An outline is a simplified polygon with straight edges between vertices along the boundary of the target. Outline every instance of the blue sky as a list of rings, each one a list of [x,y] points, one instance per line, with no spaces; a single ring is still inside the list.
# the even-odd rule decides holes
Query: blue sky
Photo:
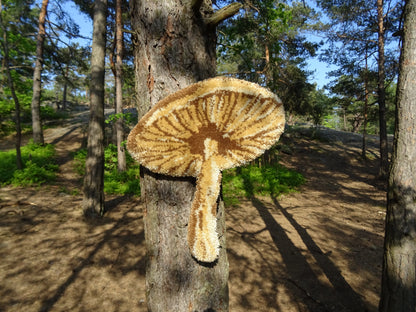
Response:
[[[309,58],[307,62],[308,64],[308,69],[315,72],[314,73],[310,78],[310,81],[308,82],[312,83],[316,82],[319,89],[320,88],[321,88],[327,84],[332,80],[327,77],[328,72],[332,71],[332,70],[336,69],[336,67],[332,65],[318,60],[318,56],[313,58]]]
[[[78,39],[74,40],[84,46],[89,45],[91,45],[92,39],[92,20],[85,14],[79,11],[77,7],[72,1],[68,1],[63,4],[63,6],[64,10],[68,12],[73,20],[74,20],[74,22],[78,24],[80,28],[80,35],[91,38],[91,40]]]
[[[314,71],[314,74],[310,78],[310,83],[317,83],[319,89],[328,83],[331,80],[327,78],[327,73],[335,68],[335,67],[329,64],[319,61],[318,57],[308,58],[308,70]],[[73,2],[65,2],[63,6],[70,14],[73,19],[80,27],[80,35],[87,37],[92,37],[92,22],[89,17],[79,11]],[[89,45],[92,43],[90,41],[81,39],[75,39],[82,45]],[[309,34],[311,40],[319,41],[323,39],[322,38]],[[306,1],[310,4],[311,4],[311,1]]]

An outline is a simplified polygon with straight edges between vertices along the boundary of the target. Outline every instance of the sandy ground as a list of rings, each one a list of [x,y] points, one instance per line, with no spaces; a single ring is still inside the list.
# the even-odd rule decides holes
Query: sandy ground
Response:
[[[297,133],[286,134],[281,141],[281,163],[302,173],[308,179],[299,192],[278,198],[258,197],[243,199],[238,206],[226,207],[227,229],[227,247],[230,266],[230,311],[377,311],[380,290],[385,204],[385,192],[376,177],[377,169],[377,149],[370,149],[371,160],[362,160],[360,156],[360,137],[332,133],[322,141]],[[74,172],[70,152],[79,149],[85,137],[85,115],[81,111],[76,119],[67,121],[61,127],[45,130],[46,142],[56,144],[61,169],[56,184],[33,188],[20,188],[4,187],[0,189],[0,311],[146,311],[145,284],[145,250],[141,198],[127,197],[106,197],[109,211],[102,220],[89,223],[83,219],[81,211],[81,181]],[[4,140],[0,148],[5,148],[8,140]]]

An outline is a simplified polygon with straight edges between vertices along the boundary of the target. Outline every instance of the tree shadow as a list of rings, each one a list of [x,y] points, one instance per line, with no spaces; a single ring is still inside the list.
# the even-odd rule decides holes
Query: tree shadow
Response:
[[[287,235],[286,230],[282,228],[269,211],[267,207],[257,198],[253,197],[251,201],[266,225],[274,243],[278,249],[283,259],[284,264],[292,282],[294,283],[318,302],[319,302],[324,309],[330,311],[365,311],[366,309],[362,300],[359,296],[344,279],[339,271],[308,234],[286,211],[284,215],[299,233],[307,247],[333,286],[331,288],[320,280],[304,256]],[[284,210],[275,199],[275,205],[283,212]],[[317,305],[309,306],[310,311],[314,311]]]
[[[115,239],[115,243],[121,246],[127,243],[136,242],[133,244],[138,245],[144,241],[144,230],[137,234],[131,234],[128,232],[121,236],[116,233],[130,221],[128,215],[131,210],[127,210],[124,214],[117,222],[115,222],[111,228],[107,230],[100,240],[96,243],[94,248],[89,252],[88,256],[72,269],[72,273],[57,289],[52,295],[42,301],[42,306],[39,310],[39,312],[44,312],[52,310],[55,304],[64,296],[66,291],[77,279],[82,271],[86,269],[95,262],[93,259],[104,246]],[[140,275],[144,275],[145,261],[145,257],[143,257],[137,261],[135,266],[127,269],[137,271]],[[105,260],[100,263],[101,267],[107,265]],[[107,222],[112,221],[104,219],[100,222]],[[121,201],[116,199],[116,203]],[[118,263],[122,259],[117,259]],[[96,223],[101,221],[95,220]],[[126,271],[125,267],[122,271]]]
[[[68,137],[81,126],[79,125],[75,125],[70,128],[62,135],[54,139],[50,144],[54,145],[61,141],[65,140],[66,137]]]
[[[280,205],[276,198],[277,197],[272,197],[273,202],[278,211],[282,213],[283,215],[295,229],[308,249],[311,253],[322,270],[336,291],[337,300],[352,311],[366,311],[365,306],[361,297],[355,292],[342,275],[340,271],[336,266],[320,248],[315,242],[306,229],[300,225],[290,213]]]
[[[54,306],[65,294],[67,290],[79,277],[81,272],[87,269],[92,265],[96,265],[98,261],[94,259],[106,244],[121,246],[130,244],[134,241],[134,245],[140,245],[144,240],[144,230],[141,230],[138,234],[133,233],[126,229],[126,226],[132,221],[129,215],[133,208],[129,209],[130,210],[125,211],[121,218],[115,221],[109,218],[105,218],[94,220],[94,224],[89,224],[93,227],[97,227],[97,223],[113,223],[112,227],[105,231],[104,235],[97,241],[92,249],[88,254],[79,264],[72,268],[72,272],[66,280],[49,296],[42,301],[42,305],[38,312],[44,312],[52,310]],[[116,260],[118,267],[125,273],[128,271],[137,271],[141,275],[145,275],[145,257],[143,257],[136,262],[134,266],[130,267],[124,267],[123,259],[119,259],[119,255]],[[115,206],[121,203],[126,198],[115,198],[107,203],[107,207],[111,210],[115,208]],[[101,257],[97,264],[103,267],[109,265],[108,260]],[[85,220],[88,222],[91,220]],[[119,234],[120,230],[122,234]]]
[[[260,246],[267,244],[267,239],[262,239],[260,234],[265,229],[249,232],[245,231],[239,232],[232,228],[228,230],[238,233],[250,249],[257,252],[256,258],[260,258],[262,262],[261,269],[261,278],[273,283],[275,291],[268,290],[268,296],[263,295],[269,307],[280,309],[277,302],[269,297],[278,298],[278,286],[284,284],[285,289],[290,292],[293,301],[299,300],[299,291],[303,297],[302,302],[308,311],[368,311],[363,297],[348,283],[337,266],[330,258],[332,252],[324,253],[305,227],[300,224],[288,210],[282,207],[275,196],[271,197],[273,204],[266,205],[253,195],[249,201],[255,207],[272,239],[274,246],[278,251],[281,257],[278,262],[284,264],[287,280],[282,282],[282,274],[275,274],[272,270],[279,270],[277,265],[271,262],[271,257],[265,254],[268,247]],[[303,142],[304,146],[297,151],[297,162],[292,160],[292,164],[297,164],[308,180],[304,188],[304,192],[313,191],[315,196],[321,193],[324,200],[320,203],[333,200],[342,203],[356,204],[364,203],[376,207],[384,205],[384,201],[377,199],[369,194],[370,190],[365,184],[377,187],[371,177],[371,168],[365,168],[366,164],[353,159],[357,151],[345,149],[343,154],[339,154],[328,145],[320,144],[315,147],[311,142]],[[322,224],[321,232],[327,239],[338,241],[344,246],[343,238],[351,231],[354,237],[360,237],[365,230],[341,223],[343,219],[337,220],[331,224],[329,219],[325,221],[319,215],[322,211],[318,208],[318,217]],[[348,263],[352,273],[357,269],[365,273],[368,268],[364,264],[355,259]],[[230,254],[238,263],[248,263],[251,259],[238,254],[232,250]],[[244,180],[243,184],[248,194],[252,191],[253,186],[249,180]],[[296,241],[304,245],[306,249],[301,248],[292,239],[293,235],[300,237]],[[250,279],[244,274],[239,272],[241,281],[245,281]],[[371,240],[378,236],[365,232],[365,236]],[[353,238],[348,238],[345,246],[354,245]],[[243,306],[249,306],[242,296],[239,303]],[[278,212],[284,219],[280,219],[282,226],[275,218]],[[258,280],[259,287],[264,287],[264,282]],[[314,212],[314,207],[308,207],[312,216]],[[350,180],[359,182],[353,185],[349,184]],[[297,289],[289,289],[290,284]],[[349,219],[346,215],[346,220],[357,221]],[[261,227],[258,223],[256,228]],[[376,308],[371,305],[370,309]]]
[[[107,203],[113,209],[101,220],[94,220],[95,224],[88,223],[83,220],[80,208],[82,197],[62,193],[59,187],[49,187],[41,188],[9,189],[7,197],[2,189],[0,212],[0,251],[2,258],[0,273],[0,311],[94,311],[102,306],[115,311],[119,306],[125,311],[144,308],[145,245],[140,202],[133,198],[115,198]],[[134,296],[130,296],[132,286],[136,287]]]

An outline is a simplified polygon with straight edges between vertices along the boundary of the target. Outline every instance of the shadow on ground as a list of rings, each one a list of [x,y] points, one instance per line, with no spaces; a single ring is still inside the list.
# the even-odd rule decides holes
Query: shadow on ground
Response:
[[[39,192],[34,190],[16,202],[3,200],[0,221],[1,248],[2,260],[0,267],[1,282],[0,287],[0,311],[131,311],[132,306],[138,309],[145,305],[144,284],[144,276],[145,258],[143,245],[144,237],[141,208],[137,200],[129,198],[114,198],[106,204],[112,208],[102,220],[87,222],[80,216],[80,200],[52,189],[49,194],[54,198],[44,196],[44,202],[32,202],[32,193],[36,193],[38,198]]]
[[[240,205],[226,208],[227,230],[227,248],[230,265],[230,311],[280,311],[284,312],[363,311],[376,312],[379,299],[385,207],[385,193],[382,183],[376,180],[377,157],[365,161],[361,159],[359,145],[348,145],[348,140],[329,142],[299,137],[284,136],[281,141],[280,163],[303,174],[307,181],[300,192],[277,198],[255,197],[241,201]],[[0,188],[0,253],[2,257],[0,264],[0,311],[16,312],[65,311],[147,311],[145,300],[145,250],[141,202],[136,198],[110,197],[106,204],[108,212],[103,219],[88,224],[81,216],[81,195],[75,194],[79,181],[73,177],[70,159],[61,162],[61,176],[56,185],[48,185],[37,188]],[[53,137],[64,156],[68,158],[68,146],[75,150],[80,147],[84,131],[72,124]],[[378,155],[373,148],[368,155]]]
[[[385,194],[379,181],[375,178],[377,170],[377,159],[364,161],[360,157],[360,149],[312,140],[296,140],[296,145],[285,140],[281,144],[290,144],[291,154],[281,155],[281,163],[304,174],[307,181],[301,192],[277,198],[254,197],[241,202],[237,207],[227,208],[228,240],[230,264],[230,285],[232,304],[246,307],[248,311],[377,311],[380,289],[384,220]]]

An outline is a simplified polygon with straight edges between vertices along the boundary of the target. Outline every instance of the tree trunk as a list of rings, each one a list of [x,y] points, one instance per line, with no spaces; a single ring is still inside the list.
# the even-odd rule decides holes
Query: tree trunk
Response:
[[[143,168],[141,178],[142,197],[145,204],[144,220],[147,251],[146,290],[148,310],[154,312],[177,311],[228,311],[228,263],[225,247],[225,229],[224,206],[220,200],[217,218],[220,241],[221,245],[219,259],[211,265],[203,265],[192,258],[187,243],[187,226],[192,201],[195,190],[195,180],[190,178],[175,178],[154,174]],[[136,34],[134,54],[135,58],[136,94],[138,102],[139,118],[161,99],[170,94],[195,82],[214,76],[216,72],[215,27],[204,26],[203,19],[212,15],[211,1],[191,1],[186,2],[177,0],[171,1],[142,1],[136,0],[130,2],[132,15],[132,27]]]
[[[16,153],[16,163],[17,169],[22,170],[23,166],[21,155],[21,134],[20,111],[20,104],[17,96],[15,91],[14,84],[10,71],[10,65],[9,52],[7,30],[2,19],[2,4],[0,0],[0,27],[2,28],[3,36],[3,41],[2,47],[4,52],[4,56],[5,70],[9,87],[15,104],[15,111],[16,133],[15,145]]]
[[[106,24],[107,0],[96,0],[94,3],[93,40],[92,46],[91,65],[90,104],[90,116],[88,134],[88,153],[86,163],[86,171],[84,179],[84,184],[83,211],[86,216],[98,216],[103,215],[104,211],[104,109],[104,86],[105,64]]]
[[[45,35],[45,22],[48,4],[48,0],[43,0],[41,9],[39,17],[39,29],[37,37],[36,54],[36,61],[34,70],[33,83],[33,91],[31,107],[32,117],[33,139],[35,143],[43,144],[44,140],[41,120],[40,111],[41,82],[41,75],[43,64],[43,51]]]
[[[390,173],[387,210],[382,285],[380,312],[416,312],[416,306],[416,167],[416,39],[416,0],[407,0],[405,6],[404,17],[405,15],[403,44],[400,65],[399,79],[397,91],[397,100],[395,142],[391,171]]]
[[[388,169],[389,165],[388,152],[387,131],[386,120],[385,80],[385,66],[384,43],[384,21],[383,4],[383,0],[377,0],[377,7],[378,29],[378,92],[379,114],[380,142],[380,163],[379,178],[386,179],[388,175]]]
[[[67,88],[68,84],[67,80],[69,76],[69,66],[67,63],[66,67],[64,80],[63,97],[63,101],[62,106],[63,110],[66,110],[67,106]]]
[[[368,101],[369,97],[368,82],[368,57],[367,48],[366,46],[365,59],[365,63],[364,84],[364,89],[365,95],[364,99],[363,120],[363,130],[362,151],[362,157],[363,159],[367,159],[367,133],[368,113]]]
[[[116,72],[115,78],[116,92],[116,99],[115,107],[116,113],[119,116],[116,120],[115,128],[116,128],[117,153],[118,161],[118,171],[126,171],[126,161],[125,146],[123,145],[124,137],[124,124],[122,115],[123,111],[123,105],[122,88],[123,84],[122,61],[123,48],[122,13],[122,0],[117,0],[116,3],[116,60],[115,68]]]
[[[347,131],[348,131],[347,122],[346,110],[344,106],[342,109],[343,113],[343,125],[344,129],[342,130]]]

